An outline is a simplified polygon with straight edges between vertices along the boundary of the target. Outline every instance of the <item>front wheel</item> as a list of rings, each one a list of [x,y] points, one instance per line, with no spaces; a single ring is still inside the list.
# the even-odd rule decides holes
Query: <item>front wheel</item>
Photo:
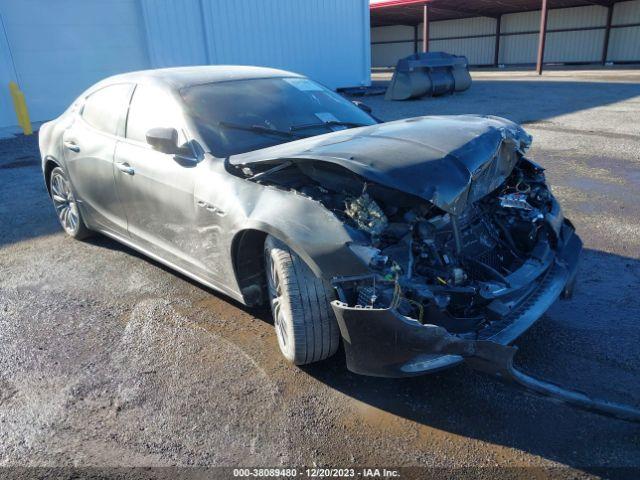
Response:
[[[297,365],[307,364],[328,358],[336,352],[339,344],[339,329],[330,302],[336,297],[333,288],[315,275],[299,256],[293,252],[283,243],[268,235],[265,244],[265,264],[269,297],[279,346],[283,354],[288,360]]]
[[[61,225],[67,234],[79,240],[86,238],[91,233],[84,223],[74,195],[72,191],[71,186],[63,169],[59,167],[55,167],[52,171],[49,182],[51,197],[59,220]]]

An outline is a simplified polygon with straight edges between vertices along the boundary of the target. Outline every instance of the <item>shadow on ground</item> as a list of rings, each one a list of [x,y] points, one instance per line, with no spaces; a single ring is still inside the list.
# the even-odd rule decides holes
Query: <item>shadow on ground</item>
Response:
[[[390,379],[361,376],[348,372],[342,348],[335,356],[324,362],[300,367],[310,377],[374,409],[372,415],[391,414],[430,428],[429,432],[436,434],[441,431],[515,449],[607,478],[629,478],[630,471],[621,467],[637,467],[640,462],[640,431],[638,425],[623,422],[576,410],[548,399],[533,396],[517,387],[461,366],[435,374],[403,379]],[[597,397],[640,406],[640,329],[637,325],[638,300],[626,298],[633,286],[640,283],[640,260],[587,249],[582,255],[578,288],[573,299],[556,303],[539,322],[516,343],[521,349],[515,358],[519,368],[535,376]],[[239,308],[267,323],[273,323],[268,309],[249,309],[105,237],[97,236],[89,241],[94,245],[124,252],[146,260]],[[589,463],[596,457],[609,459],[613,468]]]
[[[612,478],[628,478],[629,471],[617,469],[603,471],[601,466],[593,467],[591,462],[596,456],[610,459],[612,465],[638,466],[640,459],[640,429],[637,425],[582,412],[550,400],[532,396],[519,388],[461,366],[431,375],[402,379],[387,379],[358,376],[347,371],[343,353],[323,363],[302,367],[309,375],[359,401],[381,410],[439,430],[517,449],[560,463]],[[567,388],[578,389],[593,396],[631,404],[640,408],[640,328],[637,324],[638,302],[626,297],[632,291],[621,285],[640,285],[640,260],[586,249],[582,254],[578,289],[573,299],[557,302],[537,324],[515,343],[521,348],[515,359],[519,368],[541,379],[550,380]]]

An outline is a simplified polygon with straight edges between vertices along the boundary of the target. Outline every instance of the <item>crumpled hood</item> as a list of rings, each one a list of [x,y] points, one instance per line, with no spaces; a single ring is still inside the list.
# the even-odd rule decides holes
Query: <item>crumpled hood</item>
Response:
[[[501,117],[469,115],[451,116],[423,116],[365,127],[340,131],[287,143],[231,157],[228,163],[235,165],[266,163],[288,159],[296,161],[321,161],[339,165],[373,182],[418,196],[453,214],[458,214],[470,203],[484,196],[499,186],[511,172],[522,151],[530,144],[531,138],[520,126]]]

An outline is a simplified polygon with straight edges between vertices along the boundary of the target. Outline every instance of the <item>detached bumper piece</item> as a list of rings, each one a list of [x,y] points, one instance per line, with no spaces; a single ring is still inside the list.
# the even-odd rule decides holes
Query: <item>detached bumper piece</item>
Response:
[[[444,328],[435,325],[425,324],[404,316],[393,309],[381,309],[350,307],[338,300],[332,303],[344,342],[348,369],[359,374],[387,377],[407,377],[437,371],[463,362],[466,357],[472,356],[477,344],[508,345],[521,335],[573,284],[582,247],[582,243],[569,222],[565,221],[559,228],[562,241],[561,247],[544,273],[528,288],[514,288],[514,293],[523,292],[518,300],[511,298],[511,302],[502,301],[500,311],[509,303],[514,306],[500,315],[488,309],[488,316],[496,317],[472,339],[465,335],[453,335]],[[527,265],[520,274],[526,273]]]
[[[528,329],[550,306],[559,296],[568,294],[573,287],[582,243],[566,220],[562,227],[563,246],[546,275],[536,290],[516,309],[499,322],[494,322],[474,340],[451,334],[444,328],[436,325],[422,324],[391,309],[352,308],[337,300],[332,303],[344,341],[348,369],[358,374],[386,377],[403,377],[433,372],[464,362],[471,368],[493,375],[506,382],[510,382],[538,395],[550,398],[582,410],[630,422],[640,423],[640,410],[631,406],[593,398],[581,392],[569,390],[549,382],[534,378],[514,368],[512,360],[518,348],[508,345]]]
[[[640,410],[631,406],[599,399],[592,398],[582,392],[569,390],[555,384],[534,378],[514,368],[513,363],[513,357],[517,351],[517,347],[503,346],[502,351],[488,350],[489,355],[482,357],[483,351],[477,351],[475,355],[465,359],[470,367],[493,375],[504,381],[513,383],[533,393],[568,405],[578,409],[617,419],[640,424]]]
[[[467,90],[471,84],[471,77],[468,70],[468,62],[466,57],[453,55],[442,52],[430,52],[428,53],[416,53],[399,60],[397,64],[390,84],[385,95],[385,100],[404,100],[421,97],[426,95],[433,96]]]

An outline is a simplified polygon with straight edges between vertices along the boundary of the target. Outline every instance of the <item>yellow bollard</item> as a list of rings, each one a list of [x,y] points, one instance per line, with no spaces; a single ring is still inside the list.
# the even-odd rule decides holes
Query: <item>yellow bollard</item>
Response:
[[[15,82],[11,81],[9,85],[10,92],[12,97],[19,125],[21,126],[25,135],[31,135],[33,132],[28,112],[24,93],[20,91],[18,86]]]

